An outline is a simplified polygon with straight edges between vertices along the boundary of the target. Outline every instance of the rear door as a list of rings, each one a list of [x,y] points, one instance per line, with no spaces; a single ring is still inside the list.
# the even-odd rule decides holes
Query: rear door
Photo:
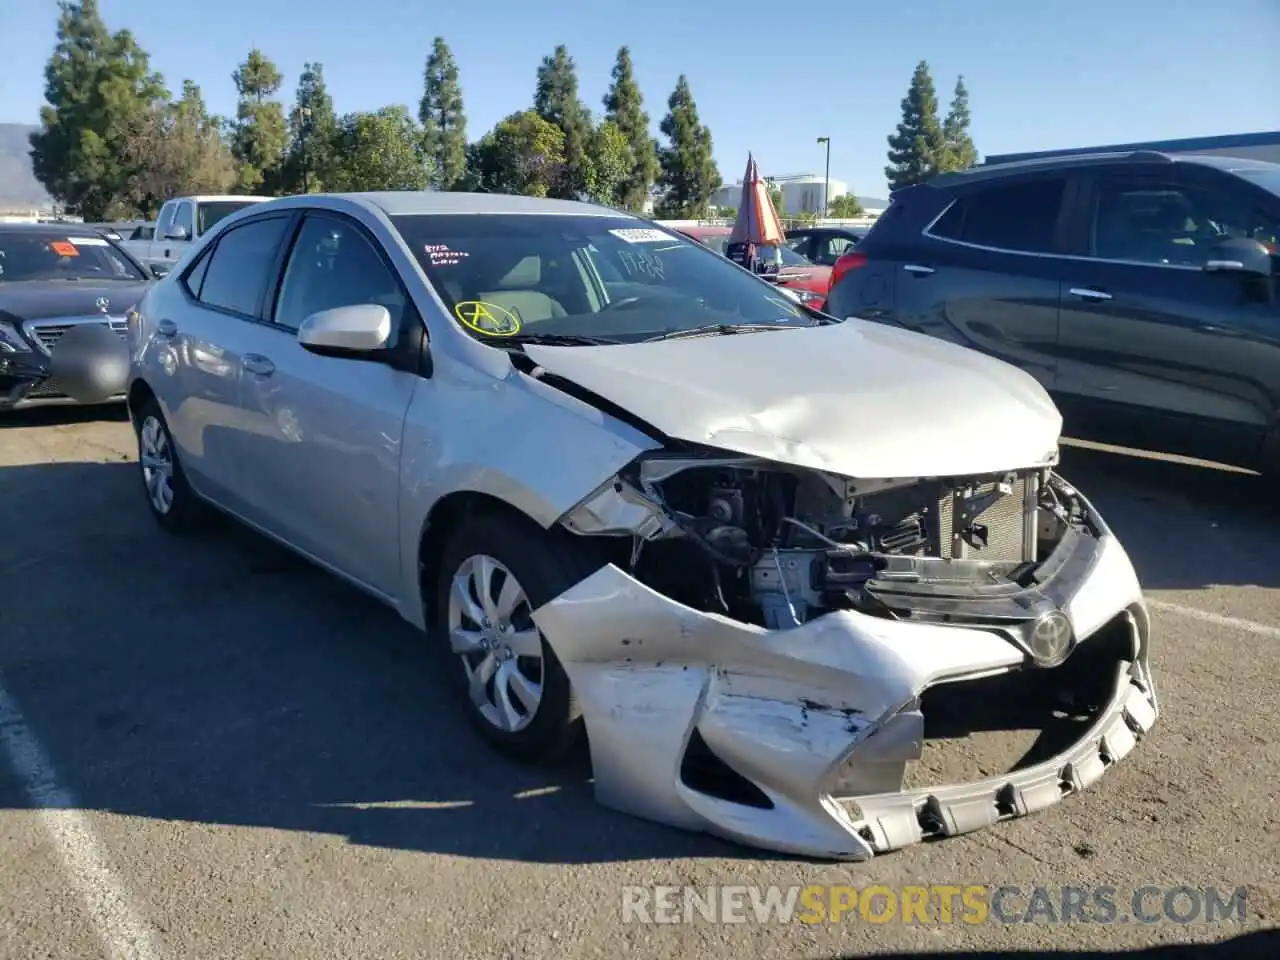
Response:
[[[1069,191],[1075,188],[1066,175],[1052,173],[976,183],[963,188],[917,236],[906,236],[891,267],[895,273],[893,321],[907,328],[979,350],[1022,368],[1051,390],[1055,383],[1059,290],[1066,263],[1060,255],[1064,241],[1064,212]],[[875,230],[858,249],[862,250],[877,234]],[[865,251],[873,257],[874,245]]]
[[[1210,249],[1225,237],[1275,236],[1280,220],[1275,197],[1216,169],[1183,163],[1163,164],[1098,169],[1090,176],[1071,235],[1078,255],[1063,282],[1058,388],[1066,417],[1085,434],[1125,444],[1245,464],[1251,463],[1280,406],[1280,313],[1274,281],[1204,270]]]

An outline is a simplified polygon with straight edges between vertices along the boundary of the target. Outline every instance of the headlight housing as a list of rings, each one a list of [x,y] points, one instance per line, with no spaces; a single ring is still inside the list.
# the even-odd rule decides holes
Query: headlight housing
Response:
[[[32,352],[33,348],[18,331],[12,322],[0,320],[0,353]]]

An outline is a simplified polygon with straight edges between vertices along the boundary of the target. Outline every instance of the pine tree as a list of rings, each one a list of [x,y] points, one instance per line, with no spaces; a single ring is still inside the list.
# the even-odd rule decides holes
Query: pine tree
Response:
[[[466,175],[466,122],[458,68],[450,49],[442,37],[436,37],[424,70],[424,92],[420,103],[419,118],[422,125],[426,153],[432,159],[434,187],[444,190],[457,189]]]
[[[668,138],[669,144],[659,150],[660,175],[659,182],[665,191],[659,207],[660,215],[672,218],[694,218],[704,216],[708,210],[712,194],[721,186],[722,178],[714,160],[712,139],[709,129],[701,124],[687,77],[681,74],[668,101],[668,112],[660,126],[661,132]]]
[[[277,94],[283,81],[280,71],[256,46],[249,53],[246,60],[231,74],[239,95],[236,120],[232,128],[231,147],[239,165],[237,188],[246,192],[278,189],[281,184],[281,165],[287,142],[287,129],[282,104],[272,98]]]
[[[138,47],[128,30],[111,34],[101,18],[96,0],[60,3],[56,45],[45,69],[45,105],[41,109],[41,129],[30,136],[33,172],[55,199],[91,220],[102,219],[112,212],[123,215],[133,212],[122,208],[134,173],[126,154],[131,129],[151,110],[169,100],[161,77],[150,70],[147,54]]]
[[[944,172],[968,169],[977,163],[978,157],[976,148],[969,133],[970,115],[968,100],[968,92],[962,75],[957,80],[952,101],[942,127],[945,145],[944,157],[939,169]]]
[[[908,92],[901,103],[902,117],[895,134],[889,137],[889,166],[884,169],[891,191],[926,181],[938,171],[943,160],[945,143],[942,128],[938,118],[938,104],[934,85],[927,61],[922,61],[916,66]]]
[[[657,152],[650,130],[650,118],[644,110],[642,94],[634,78],[633,67],[628,46],[619,49],[612,73],[612,84],[603,99],[606,120],[612,121],[625,138],[629,149],[629,170],[619,189],[619,199],[622,205],[636,213],[642,210],[659,172]]]
[[[307,62],[300,75],[295,96],[295,103],[288,117],[287,145],[280,186],[285,193],[321,191],[327,189],[332,177],[338,122],[332,99],[327,90],[322,64]]]
[[[551,56],[545,57],[538,69],[533,109],[543,119],[559,128],[564,136],[564,173],[561,181],[552,190],[551,196],[575,199],[587,192],[593,177],[590,167],[590,148],[593,130],[591,115],[580,99],[575,64],[564,45],[559,45]]]

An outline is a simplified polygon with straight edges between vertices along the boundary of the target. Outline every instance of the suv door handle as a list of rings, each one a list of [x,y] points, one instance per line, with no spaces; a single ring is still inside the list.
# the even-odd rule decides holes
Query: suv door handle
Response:
[[[275,371],[274,363],[269,358],[262,355],[252,353],[243,355],[242,362],[244,369],[253,374],[264,377],[269,376]]]
[[[162,319],[157,322],[156,336],[167,339],[174,337],[177,333],[177,326],[171,319]]]
[[[936,272],[934,268],[925,265],[915,264],[905,264],[903,269],[910,274],[921,276],[930,275]]]
[[[1104,291],[1090,288],[1071,288],[1068,294],[1082,299],[1094,301],[1108,301],[1113,299],[1112,295]]]

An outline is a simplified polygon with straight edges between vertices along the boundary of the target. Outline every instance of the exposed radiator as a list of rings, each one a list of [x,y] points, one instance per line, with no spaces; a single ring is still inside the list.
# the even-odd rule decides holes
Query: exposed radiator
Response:
[[[1036,556],[1038,475],[1031,474],[1014,477],[1003,492],[997,482],[974,484],[945,493],[938,501],[935,550],[940,557],[954,559],[968,558],[994,562],[1018,562],[1034,560]]]

